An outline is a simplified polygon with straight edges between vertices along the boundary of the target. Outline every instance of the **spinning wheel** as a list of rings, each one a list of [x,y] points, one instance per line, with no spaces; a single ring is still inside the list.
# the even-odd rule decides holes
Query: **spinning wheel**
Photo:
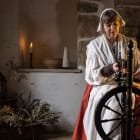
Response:
[[[122,100],[122,94],[125,94],[126,97],[127,91],[127,87],[125,86],[121,86],[110,91],[101,99],[98,105],[96,110],[95,121],[96,128],[99,133],[104,140],[112,140],[111,138],[116,132],[121,133],[121,136],[120,140],[129,140],[129,138],[131,138],[130,140],[136,140],[136,138],[138,134],[135,133],[136,129],[140,129],[140,121],[137,120],[140,120],[140,103],[136,103],[138,104],[131,110],[132,113],[130,117],[132,118],[130,119],[129,120],[127,114],[128,112],[126,111],[128,106],[123,105]],[[112,100],[117,103],[115,104],[119,106],[119,110],[116,110],[109,105],[109,101],[111,101]],[[105,109],[109,111],[109,112],[113,115],[108,118],[102,118],[103,114]],[[139,89],[135,87],[131,89],[136,96],[140,96],[140,89]],[[109,124],[113,122],[114,125],[110,127],[112,127],[112,128],[110,132],[107,132],[104,128],[105,125],[111,125]],[[127,125],[131,125],[128,133],[124,132],[128,130],[126,130]],[[128,139],[125,138],[128,137]]]
[[[121,78],[120,76],[119,79],[119,86],[116,88],[111,90],[105,94],[98,104],[95,111],[95,122],[96,128],[98,132],[103,139],[104,140],[113,140],[114,137],[118,132],[120,137],[116,139],[119,140],[140,140],[140,133],[137,132],[138,128],[140,131],[140,102],[134,104],[135,100],[134,101],[135,98],[133,97],[140,98],[140,84],[136,83],[133,82],[132,71],[132,49],[133,45],[132,42],[129,42],[127,56],[127,73],[126,77],[123,81],[122,83]],[[113,103],[114,104],[113,106],[109,105]],[[108,117],[105,113],[109,114]]]

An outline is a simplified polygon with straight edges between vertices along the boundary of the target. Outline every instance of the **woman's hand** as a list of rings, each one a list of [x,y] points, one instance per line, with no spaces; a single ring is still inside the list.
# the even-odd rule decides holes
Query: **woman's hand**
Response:
[[[120,67],[118,63],[116,62],[115,62],[112,67],[113,67],[113,71],[116,72],[118,72],[120,69]]]
[[[120,62],[115,62],[113,65],[113,70],[114,72],[118,72],[121,71],[122,73],[126,73],[127,69],[126,71],[126,64],[125,60],[121,60]]]
[[[134,74],[134,76],[136,79],[140,79],[140,67],[139,67]]]

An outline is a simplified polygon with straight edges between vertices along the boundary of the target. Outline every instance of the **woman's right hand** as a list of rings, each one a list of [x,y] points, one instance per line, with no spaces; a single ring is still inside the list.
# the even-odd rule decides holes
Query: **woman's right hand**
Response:
[[[116,72],[118,72],[120,70],[120,66],[119,66],[118,62],[115,62],[112,67],[113,67],[113,71]]]
[[[126,71],[126,61],[122,60],[119,62],[115,62],[112,67],[113,67],[114,72],[118,72],[121,71],[122,73],[126,73],[127,69]]]

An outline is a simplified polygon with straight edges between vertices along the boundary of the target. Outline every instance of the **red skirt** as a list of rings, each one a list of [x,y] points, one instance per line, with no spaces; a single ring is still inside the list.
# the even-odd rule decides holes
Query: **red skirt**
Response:
[[[84,130],[83,123],[83,119],[84,115],[88,102],[90,94],[91,88],[92,90],[92,85],[87,85],[85,89],[84,94],[82,98],[82,100],[79,114],[78,115],[78,116],[75,127],[72,138],[72,140],[86,140],[86,136]]]
[[[83,119],[86,108],[87,107],[90,94],[90,92],[93,86],[92,85],[88,85],[87,83],[84,93],[84,94],[82,98],[80,109],[77,120],[75,126],[72,138],[72,140],[86,140],[86,136],[84,130],[83,123]],[[135,135],[138,136],[140,135],[140,128],[139,126],[135,128]],[[140,101],[140,97],[136,96],[136,101],[135,105],[137,105]],[[140,109],[136,111],[136,113],[140,112]],[[139,122],[140,125],[140,119],[136,120]]]

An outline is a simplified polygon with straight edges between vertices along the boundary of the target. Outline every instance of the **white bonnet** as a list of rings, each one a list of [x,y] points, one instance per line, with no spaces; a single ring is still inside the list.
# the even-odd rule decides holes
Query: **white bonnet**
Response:
[[[110,11],[110,10],[115,12],[118,16],[120,19],[122,23],[122,27],[125,26],[125,22],[118,12],[114,9],[112,8],[107,8],[103,10],[100,16],[100,20],[98,25],[97,32],[102,32],[102,25],[101,20],[103,15],[106,11]]]

